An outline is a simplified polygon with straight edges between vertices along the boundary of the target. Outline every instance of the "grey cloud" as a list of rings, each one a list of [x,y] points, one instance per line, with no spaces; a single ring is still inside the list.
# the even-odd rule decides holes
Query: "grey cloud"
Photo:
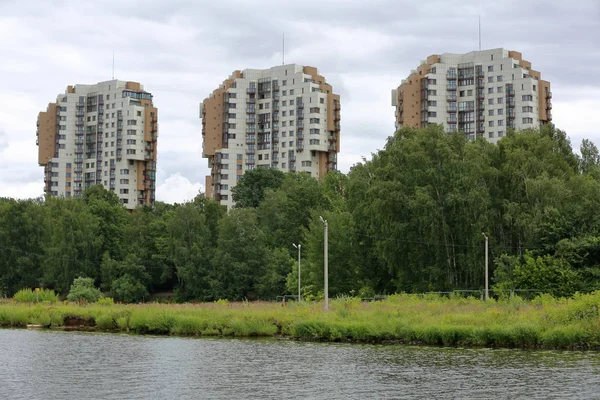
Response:
[[[12,106],[9,99],[17,93],[40,111],[70,84],[95,82],[111,78],[112,50],[116,51],[116,78],[139,81],[152,93],[159,110],[159,182],[179,173],[193,183],[203,183],[209,168],[200,153],[201,123],[198,117],[198,104],[236,69],[266,68],[280,63],[281,55],[281,34],[286,34],[286,61],[315,66],[342,97],[342,151],[338,163],[346,170],[359,154],[367,157],[385,144],[385,140],[394,130],[394,109],[389,105],[390,91],[429,55],[447,52],[465,52],[477,49],[477,16],[481,15],[483,48],[503,47],[521,52],[553,87],[555,101],[593,101],[600,84],[595,70],[600,60],[597,39],[600,35],[600,2],[593,0],[570,2],[547,0],[520,1],[434,0],[423,3],[388,0],[350,0],[308,1],[301,4],[271,0],[253,2],[238,0],[223,2],[172,0],[106,0],[101,5],[79,1],[51,0],[43,1],[2,2],[0,28],[11,25],[12,40],[0,42],[4,67],[11,63],[15,66],[3,86],[5,101],[0,92],[0,107]],[[31,112],[28,120],[11,121],[10,132],[0,133],[0,152],[13,142],[29,137],[35,142],[35,114]],[[0,162],[0,184],[8,182],[8,174],[25,184],[42,178],[41,168],[35,163],[14,168]],[[584,131],[567,132],[574,137],[589,136]]]

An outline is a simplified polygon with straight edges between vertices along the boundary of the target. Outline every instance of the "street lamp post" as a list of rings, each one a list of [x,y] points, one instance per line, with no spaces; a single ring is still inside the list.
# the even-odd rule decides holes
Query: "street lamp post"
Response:
[[[484,300],[488,301],[489,297],[489,291],[488,284],[489,280],[488,263],[488,238],[485,233],[481,232],[485,240],[485,285]]]
[[[301,244],[295,245],[297,244],[293,244],[294,247],[298,249],[298,302],[302,301],[301,300]]]
[[[322,216],[319,216],[320,220],[324,226],[324,296],[325,306],[324,304],[325,311],[328,311],[328,221],[324,220]]]

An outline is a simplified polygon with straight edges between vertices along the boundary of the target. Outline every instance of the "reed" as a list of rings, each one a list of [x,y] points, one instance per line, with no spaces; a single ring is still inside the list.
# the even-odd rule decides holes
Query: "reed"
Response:
[[[557,299],[543,294],[530,302],[519,298],[485,302],[471,298],[450,298],[434,295],[423,296],[402,294],[390,296],[384,301],[364,303],[350,297],[331,301],[329,312],[324,312],[322,303],[290,303],[283,307],[281,303],[236,303],[222,302],[195,304],[145,304],[141,305],[99,304],[80,305],[73,303],[39,304],[8,302],[0,304],[0,327],[24,327],[28,324],[37,324],[54,328],[83,326],[97,330],[146,334],[240,337],[284,337],[301,340],[374,343],[401,343],[446,346],[575,349],[595,349],[600,347],[600,291],[567,299]]]

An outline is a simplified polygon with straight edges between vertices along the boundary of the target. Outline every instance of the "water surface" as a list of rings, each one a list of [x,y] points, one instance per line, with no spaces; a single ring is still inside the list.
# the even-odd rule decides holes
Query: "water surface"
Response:
[[[304,343],[272,340],[196,339],[111,334],[70,333],[46,331],[0,330],[0,399],[230,399],[253,398],[268,399],[301,398],[332,399],[400,398],[417,399],[529,399],[600,398],[600,354],[595,352],[569,352],[504,350]]]

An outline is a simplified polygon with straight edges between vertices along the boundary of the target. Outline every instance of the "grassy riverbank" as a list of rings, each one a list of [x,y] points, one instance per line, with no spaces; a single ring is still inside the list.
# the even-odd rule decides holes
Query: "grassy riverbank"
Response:
[[[302,340],[339,341],[374,343],[392,342],[430,345],[534,348],[589,349],[600,348],[600,291],[570,299],[554,299],[546,295],[529,302],[517,298],[499,302],[457,298],[449,299],[436,296],[394,295],[381,302],[363,303],[356,299],[332,300],[329,313],[322,310],[322,303],[299,304],[289,303],[284,307],[279,303],[216,303],[167,305],[158,304],[124,305],[28,304],[0,303],[0,327],[25,327],[30,324],[53,328],[92,329],[103,331],[174,335],[248,337],[284,337]]]

